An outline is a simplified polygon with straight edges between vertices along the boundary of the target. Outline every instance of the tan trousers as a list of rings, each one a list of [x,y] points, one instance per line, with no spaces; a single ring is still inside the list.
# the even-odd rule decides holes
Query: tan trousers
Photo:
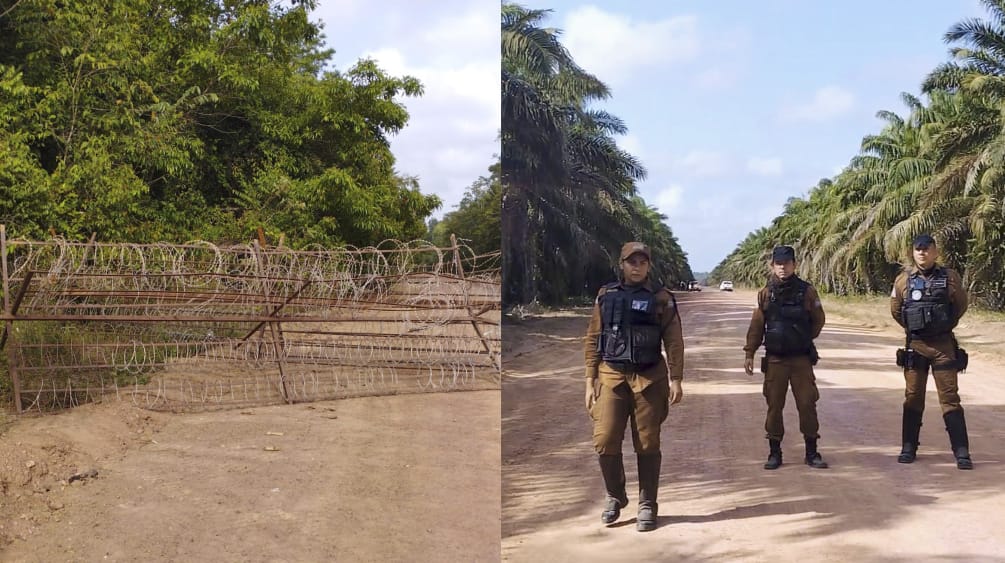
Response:
[[[915,339],[911,340],[911,346],[916,352],[913,368],[904,370],[905,384],[905,408],[923,413],[925,406],[925,396],[929,367],[931,367],[943,415],[956,410],[962,410],[958,387],[958,371],[955,366],[956,348],[951,336],[947,335],[936,339],[923,340]]]
[[[805,437],[818,438],[819,423],[817,416],[816,403],[820,397],[815,381],[815,377],[809,355],[781,357],[769,355],[768,360],[767,372],[764,376],[763,392],[768,408],[765,424],[766,438],[781,441],[784,435],[783,411],[790,384],[799,415],[800,431]]]
[[[650,384],[640,392],[633,392],[627,383],[621,383],[612,388],[606,384],[599,384],[599,394],[590,414],[594,422],[593,439],[596,452],[601,455],[617,455],[622,453],[622,444],[627,423],[631,421],[632,438],[635,451],[640,456],[660,452],[660,427],[669,414],[669,379],[663,379]]]

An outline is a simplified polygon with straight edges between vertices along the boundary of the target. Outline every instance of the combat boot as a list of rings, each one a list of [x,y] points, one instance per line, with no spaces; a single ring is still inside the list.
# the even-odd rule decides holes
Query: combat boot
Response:
[[[922,413],[911,409],[905,406],[903,409],[902,426],[902,450],[898,457],[898,463],[912,463],[915,461],[918,447],[920,444],[919,439],[922,422]]]
[[[944,414],[944,419],[958,469],[963,470],[969,470],[973,469],[973,465],[969,452],[969,445],[967,429],[964,414],[962,409],[958,409]]]
[[[639,495],[639,507],[637,521],[637,530],[641,532],[655,529],[657,524],[658,510],[657,497],[661,465],[661,452],[650,454],[638,455]]]
[[[781,441],[779,440],[769,439],[769,446],[770,450],[768,459],[764,465],[764,469],[771,470],[777,469],[782,463],[782,453],[780,445]]]
[[[805,463],[812,468],[823,469],[829,467],[817,450],[817,438],[806,436],[804,439],[806,448]]]
[[[628,505],[628,500],[626,492],[626,479],[624,469],[623,458],[621,454],[598,455],[599,461],[605,484],[606,494],[606,505],[601,517],[602,523],[610,524],[616,521],[620,515],[620,509]]]

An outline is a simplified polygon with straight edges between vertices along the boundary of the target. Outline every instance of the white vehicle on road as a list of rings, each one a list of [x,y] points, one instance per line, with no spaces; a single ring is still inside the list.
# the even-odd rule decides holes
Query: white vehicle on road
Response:
[[[720,291],[733,291],[733,282],[728,280],[723,280],[722,282],[721,280],[719,287]]]

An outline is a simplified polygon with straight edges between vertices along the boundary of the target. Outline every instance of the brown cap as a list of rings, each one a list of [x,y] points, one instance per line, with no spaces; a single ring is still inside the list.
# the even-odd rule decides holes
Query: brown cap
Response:
[[[651,260],[651,254],[648,246],[640,242],[629,242],[624,244],[621,250],[620,259],[622,261],[637,253],[640,253],[646,256],[646,258]]]

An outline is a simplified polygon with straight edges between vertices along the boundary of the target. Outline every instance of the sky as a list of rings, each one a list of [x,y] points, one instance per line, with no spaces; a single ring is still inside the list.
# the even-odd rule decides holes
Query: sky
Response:
[[[632,0],[524,0],[525,7],[554,10],[545,24],[562,30],[561,38],[579,64],[611,86],[613,96],[597,105],[624,119],[629,131],[618,144],[641,159],[650,174],[639,186],[641,195],[664,214],[696,272],[708,272],[751,232],[772,222],[790,197],[804,197],[820,179],[834,177],[858,151],[862,137],[880,131],[879,109],[904,113],[900,92],[918,93],[925,74],[950,56],[942,36],[951,25],[964,18],[987,16],[977,0],[848,0],[841,2],[802,0]],[[426,85],[423,97],[403,100],[411,114],[409,125],[390,140],[399,172],[420,176],[420,190],[439,195],[445,204],[433,216],[438,217],[456,208],[466,188],[486,171],[499,152],[500,102],[499,0],[453,0],[422,2],[411,0],[322,0],[311,17],[323,23],[327,46],[336,49],[331,65],[344,71],[361,58],[372,57],[391,75],[413,75]]]
[[[500,84],[500,4],[498,0],[446,0],[442,1],[388,0],[319,0],[319,6],[311,15],[311,20],[322,23],[326,47],[336,50],[329,66],[344,72],[362,58],[373,58],[383,70],[393,76],[414,75],[425,87],[422,97],[400,99],[411,115],[406,128],[389,139],[399,173],[419,176],[420,192],[439,195],[444,205],[432,215],[437,218],[455,209],[466,189],[481,176],[489,176],[488,168],[500,152],[498,139],[501,117]]]
[[[724,259],[751,232],[771,223],[790,197],[805,197],[820,179],[834,177],[857,153],[863,136],[879,132],[883,123],[874,116],[879,109],[906,113],[900,98],[901,91],[919,95],[923,76],[950,56],[942,35],[959,20],[987,15],[977,0],[757,0],[650,0],[620,1],[531,0],[520,2],[524,7],[554,10],[544,25],[562,30],[561,40],[579,64],[611,87],[613,96],[598,105],[624,120],[630,132],[618,144],[641,159],[650,174],[639,186],[642,197],[665,214],[695,272],[707,272]]]

